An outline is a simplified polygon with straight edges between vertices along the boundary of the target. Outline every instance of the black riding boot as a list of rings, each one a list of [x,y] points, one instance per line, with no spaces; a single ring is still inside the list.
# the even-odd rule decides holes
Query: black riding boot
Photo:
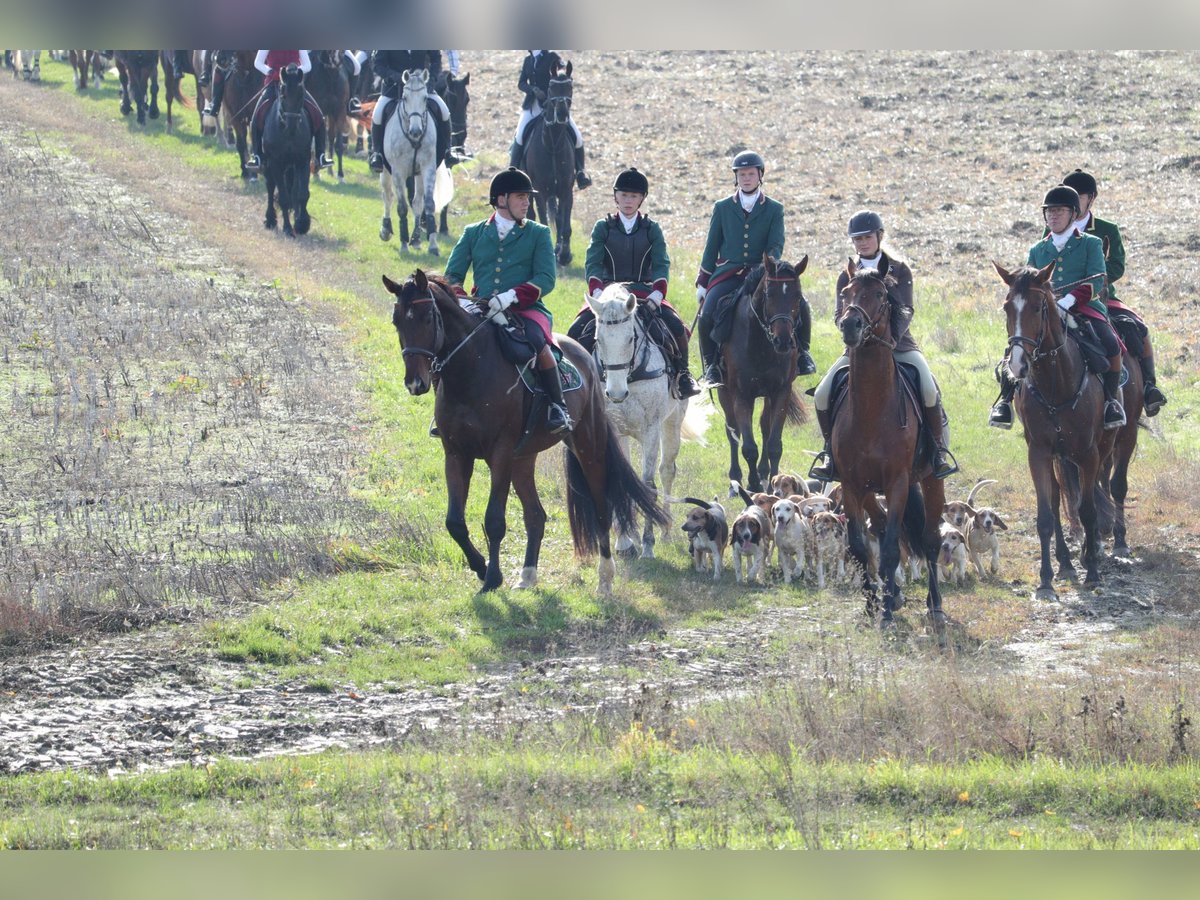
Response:
[[[549,405],[547,413],[547,424],[551,434],[573,431],[573,424],[567,410],[562,390],[562,386],[557,366],[546,369],[538,369],[538,380],[549,401]]]
[[[515,141],[510,146],[509,151],[510,155],[509,164],[510,167],[521,168],[522,159],[524,152],[524,148],[522,144]]]
[[[833,460],[831,448],[831,411],[817,409],[816,414],[818,422],[824,441],[823,450],[818,454],[809,470],[809,477],[818,479],[826,483],[840,480]]]
[[[703,377],[709,387],[719,386],[722,382],[722,377],[719,365],[719,347],[712,339],[710,333],[711,327],[702,316],[699,321],[698,340],[702,363],[704,370]]]
[[[212,96],[209,105],[202,111],[204,115],[209,115],[215,118],[219,118],[220,107],[222,103],[225,84],[225,80],[224,73],[219,70],[212,80]]]
[[[1109,430],[1124,426],[1127,422],[1121,398],[1120,379],[1120,372],[1109,371],[1102,374],[1103,387],[1106,401],[1104,411],[1104,429]]]
[[[329,168],[333,166],[333,160],[326,155],[326,128],[323,119],[321,124],[314,136],[314,146],[317,162],[317,167],[318,171],[323,168]]]
[[[800,303],[800,314],[795,333],[798,348],[797,365],[797,375],[803,375],[815,374],[817,369],[809,351],[811,343],[811,312],[807,301],[802,297]]]
[[[574,153],[575,173],[577,189],[581,190],[585,189],[591,185],[592,181],[587,175],[585,169],[585,148],[581,146],[575,148]]]
[[[996,377],[1000,384],[1000,396],[992,408],[988,422],[989,426],[1007,430],[1012,428],[1013,420],[1012,400],[1017,384],[1010,377],[1003,359],[996,368]]]
[[[441,118],[440,109],[430,101],[430,113],[434,120],[436,131],[436,158],[439,163],[444,163],[448,170],[453,166],[450,156],[450,124]]]
[[[1152,352],[1139,357],[1139,362],[1143,377],[1144,385],[1144,411],[1148,417],[1154,417],[1167,402],[1166,396],[1156,385],[1155,365]]]
[[[676,350],[674,363],[678,376],[677,381],[680,399],[688,399],[701,393],[701,389],[690,372],[689,367],[689,357],[686,334],[683,340],[677,339],[673,342]]]
[[[925,422],[934,448],[932,461],[933,477],[943,479],[959,471],[956,459],[949,450],[950,434],[948,419],[940,400],[934,406],[925,408]]]
[[[372,172],[378,174],[383,172],[385,167],[383,151],[384,133],[386,126],[386,117],[383,123],[372,123],[371,130],[371,153],[369,157],[369,166]]]

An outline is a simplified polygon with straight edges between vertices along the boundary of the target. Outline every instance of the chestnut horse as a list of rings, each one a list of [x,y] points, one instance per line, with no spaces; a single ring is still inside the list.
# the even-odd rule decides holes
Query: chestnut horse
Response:
[[[724,382],[716,391],[726,420],[726,432],[730,447],[729,480],[741,483],[742,473],[738,458],[739,443],[748,468],[748,484],[752,493],[763,490],[762,484],[778,473],[782,452],[782,432],[785,421],[802,425],[807,419],[803,404],[792,386],[797,374],[797,347],[794,334],[801,308],[802,294],[799,277],[807,266],[807,255],[794,265],[764,255],[763,274],[749,299],[743,296],[736,300],[729,337],[723,344]],[[759,421],[763,444],[761,457],[754,437],[753,418],[755,400],[760,397],[765,398]],[[752,275],[747,278],[747,288],[752,282]]]
[[[1063,491],[1077,500],[1084,533],[1080,557],[1086,571],[1085,587],[1099,585],[1099,536],[1113,520],[1115,499],[1117,515],[1116,552],[1126,553],[1124,514],[1128,467],[1136,446],[1142,399],[1140,370],[1126,353],[1123,361],[1131,376],[1122,391],[1127,423],[1119,429],[1103,430],[1104,395],[1099,378],[1089,376],[1078,342],[1067,339],[1066,315],[1058,308],[1050,281],[1055,263],[1040,270],[1026,265],[1011,272],[992,262],[1008,289],[1005,300],[1009,352],[1007,364],[1011,376],[1020,383],[1014,404],[1024,428],[1029,468],[1037,495],[1037,526],[1041,547],[1040,584],[1035,595],[1040,599],[1055,598],[1049,546],[1053,534],[1060,579],[1075,580],[1076,573],[1063,533],[1060,502]],[[1056,474],[1055,461],[1068,482],[1061,484]]]
[[[868,613],[874,616],[878,602],[876,583],[883,583],[883,623],[888,624],[905,601],[895,580],[900,557],[900,528],[904,527],[911,547],[925,558],[929,573],[926,606],[936,628],[945,622],[937,574],[941,516],[944,505],[944,484],[932,475],[930,455],[918,452],[920,434],[919,409],[902,386],[893,353],[900,309],[889,294],[894,281],[871,269],[856,270],[851,264],[839,326],[850,362],[846,394],[832,427],[832,451],[842,479],[844,510],[848,518],[849,550],[862,568]],[[886,521],[880,543],[878,572],[872,572],[865,540],[865,514],[869,514],[874,527]],[[886,520],[876,497],[879,492],[886,497]]]
[[[614,520],[623,534],[635,527],[638,510],[659,526],[668,524],[651,491],[635,473],[620,448],[618,435],[606,416],[602,384],[586,351],[572,339],[557,334],[563,355],[581,372],[583,387],[564,395],[575,426],[567,435],[549,433],[542,414],[532,413],[538,423],[526,437],[525,427],[535,398],[516,383],[519,370],[502,356],[497,327],[462,307],[447,282],[418,270],[402,286],[383,275],[383,283],[396,297],[393,316],[405,364],[405,386],[414,397],[428,392],[437,375],[435,415],[443,446],[448,494],[447,529],[464,552],[468,565],[482,581],[481,593],[501,586],[500,547],[506,531],[505,511],[511,487],[522,502],[527,546],[517,588],[530,588],[537,584],[537,567],[546,518],[534,481],[537,455],[564,439],[567,476],[566,499],[576,556],[584,557],[599,549],[599,593],[610,595],[615,568],[611,555],[610,532]],[[491,473],[491,491],[483,523],[489,549],[486,561],[470,539],[464,511],[476,459],[484,459]]]

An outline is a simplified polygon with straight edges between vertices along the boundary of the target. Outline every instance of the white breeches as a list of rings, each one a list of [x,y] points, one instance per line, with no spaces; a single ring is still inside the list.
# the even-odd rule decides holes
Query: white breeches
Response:
[[[514,137],[515,143],[522,144],[521,138],[528,124],[537,116],[541,114],[542,109],[539,103],[535,101],[532,108],[522,111]],[[569,121],[575,140],[575,147],[580,148],[584,147],[583,135],[574,120],[571,116]]]
[[[936,405],[939,396],[936,382],[921,351],[912,350],[892,354],[898,362],[910,364],[916,368],[919,374],[922,399],[927,409]],[[835,374],[841,369],[849,366],[848,356],[843,355],[832,365],[814,392],[814,403],[818,410],[825,411],[829,409],[830,394]]]

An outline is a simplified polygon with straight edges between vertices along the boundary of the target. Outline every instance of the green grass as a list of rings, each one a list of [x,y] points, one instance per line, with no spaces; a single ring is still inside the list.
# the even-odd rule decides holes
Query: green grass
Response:
[[[1200,848],[1200,816],[1196,766],[1067,768],[1050,762],[1009,763],[988,758],[955,767],[887,762],[817,765],[798,756],[769,760],[697,747],[685,750],[641,728],[617,735],[612,746],[575,749],[487,748],[456,757],[423,749],[347,756],[331,754],[257,762],[221,762],[133,778],[110,778],[72,773],[9,779],[0,784],[0,847],[33,849],[386,848],[846,848],[945,849]]]

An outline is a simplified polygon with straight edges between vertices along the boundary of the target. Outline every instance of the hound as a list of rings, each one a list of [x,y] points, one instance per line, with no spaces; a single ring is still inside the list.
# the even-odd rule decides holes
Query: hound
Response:
[[[774,531],[774,542],[778,550],[779,563],[783,572],[785,584],[790,584],[793,576],[802,577],[806,564],[806,545],[810,539],[810,530],[807,520],[800,512],[798,504],[789,498],[777,500],[773,510],[775,526]]]
[[[967,539],[960,530],[947,523],[941,523],[941,542],[938,559],[939,578],[945,582],[953,581],[956,585],[962,584],[966,579],[967,547]]]
[[[747,569],[745,581],[756,581],[764,567],[771,560],[772,528],[767,514],[758,506],[750,505],[736,518],[731,529],[733,550],[732,555],[736,579],[740,584],[743,580],[742,573],[744,561]]]
[[[693,498],[684,498],[684,502],[694,504],[697,508],[690,511],[682,527],[683,532],[687,533],[695,571],[701,572],[711,567],[714,581],[719,580],[722,574],[723,557],[729,538],[729,528],[725,509],[721,504],[715,501],[711,503]]]
[[[817,574],[818,588],[823,589],[825,585],[825,565],[829,564],[831,571],[835,560],[837,565],[837,577],[843,581],[845,577],[846,531],[845,517],[832,512],[822,511],[814,514],[811,521],[814,567]]]

